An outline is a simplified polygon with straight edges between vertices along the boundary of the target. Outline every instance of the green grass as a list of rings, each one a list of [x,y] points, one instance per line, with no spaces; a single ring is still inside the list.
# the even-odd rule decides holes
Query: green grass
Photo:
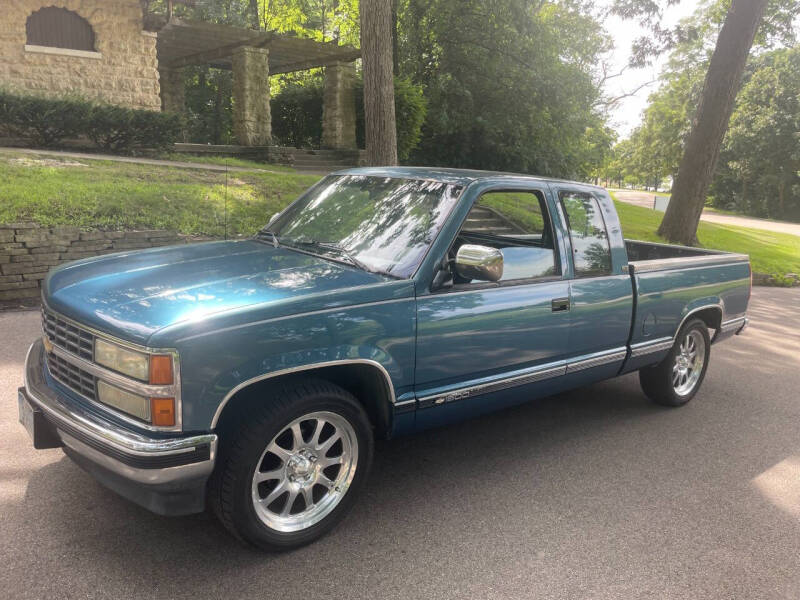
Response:
[[[240,172],[228,173],[226,186],[226,173],[85,159],[63,159],[86,166],[63,166],[63,160],[46,156],[4,152],[0,156],[0,223],[31,221],[47,226],[65,225],[104,229],[168,229],[188,234],[221,235],[224,230],[226,197],[228,209],[228,231],[232,234],[252,234],[265,224],[273,214],[284,207],[317,180],[317,176],[294,173]]]
[[[705,248],[749,254],[754,272],[769,274],[781,279],[788,273],[800,273],[800,237],[792,235],[748,228],[700,222],[697,234],[700,245]],[[615,201],[625,237],[647,241],[666,242],[663,238],[659,237],[656,233],[664,213],[637,206]]]

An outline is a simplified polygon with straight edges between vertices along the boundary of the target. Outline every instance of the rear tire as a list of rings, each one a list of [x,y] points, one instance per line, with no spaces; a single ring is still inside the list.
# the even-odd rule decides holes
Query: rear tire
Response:
[[[272,390],[260,406],[253,407],[225,444],[209,486],[209,500],[212,508],[225,527],[239,539],[267,551],[284,551],[310,543],[333,529],[352,508],[364,484],[371,465],[374,445],[370,422],[363,408],[353,395],[338,386],[323,380],[310,379],[286,384]]]
[[[645,394],[657,404],[674,407],[686,404],[694,397],[703,382],[708,365],[710,352],[710,338],[707,326],[702,320],[694,319],[684,325],[676,336],[674,345],[662,362],[654,366],[642,368],[639,372],[640,384]]]

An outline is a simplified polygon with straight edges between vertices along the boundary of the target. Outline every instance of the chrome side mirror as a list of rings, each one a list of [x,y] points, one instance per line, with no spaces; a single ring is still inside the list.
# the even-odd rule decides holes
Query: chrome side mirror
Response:
[[[281,213],[280,212],[276,212],[278,213],[273,214],[267,225],[268,226],[269,226],[279,217]]]
[[[455,262],[456,271],[461,278],[495,282],[501,280],[503,273],[503,255],[500,250],[482,245],[464,244],[459,248]]]

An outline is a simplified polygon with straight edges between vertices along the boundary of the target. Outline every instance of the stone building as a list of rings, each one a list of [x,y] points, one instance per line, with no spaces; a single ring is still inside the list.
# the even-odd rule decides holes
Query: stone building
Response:
[[[157,52],[157,33],[143,30],[143,15],[140,0],[2,0],[0,15],[0,86],[24,92],[58,95],[70,93],[134,108],[160,110],[161,104]]]
[[[181,20],[172,15],[173,0],[168,3],[168,14],[143,14],[142,0],[0,0],[0,85],[16,91],[58,96],[70,93],[126,107],[177,112],[184,110],[184,84],[182,68],[204,64],[233,71],[234,133],[242,146],[261,146],[271,144],[270,75],[321,67],[325,68],[323,124],[323,146],[336,149],[355,149],[354,61],[361,55],[359,50],[329,42],[323,43],[268,31],[258,31],[216,24]]]

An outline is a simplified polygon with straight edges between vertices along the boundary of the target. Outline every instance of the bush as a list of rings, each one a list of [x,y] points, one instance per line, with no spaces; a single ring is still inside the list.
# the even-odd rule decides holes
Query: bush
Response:
[[[320,81],[313,81],[304,85],[294,82],[288,84],[271,100],[272,134],[282,145],[298,147],[315,147],[320,145],[322,136],[323,87]]]
[[[30,139],[35,145],[46,146],[56,145],[63,139],[80,135],[86,123],[90,107],[88,103],[79,99],[70,98],[52,99],[36,96],[23,96],[3,91],[0,95],[0,126],[9,135]]]
[[[29,140],[35,145],[48,147],[57,146],[65,139],[85,136],[102,149],[115,152],[127,152],[136,148],[161,150],[173,144],[180,136],[183,126],[181,117],[173,114],[133,109],[88,101],[80,98],[47,98],[36,96],[26,96],[0,90],[0,132]]]
[[[273,135],[281,144],[299,147],[307,146],[320,147],[322,135],[322,120],[323,90],[321,82],[303,84],[293,83],[289,84],[271,100],[272,128]],[[401,161],[406,160],[419,141],[427,107],[421,88],[413,84],[407,79],[395,78],[395,96],[397,131],[398,156]],[[364,146],[363,81],[358,79],[355,88],[356,110],[356,138],[359,148]]]

